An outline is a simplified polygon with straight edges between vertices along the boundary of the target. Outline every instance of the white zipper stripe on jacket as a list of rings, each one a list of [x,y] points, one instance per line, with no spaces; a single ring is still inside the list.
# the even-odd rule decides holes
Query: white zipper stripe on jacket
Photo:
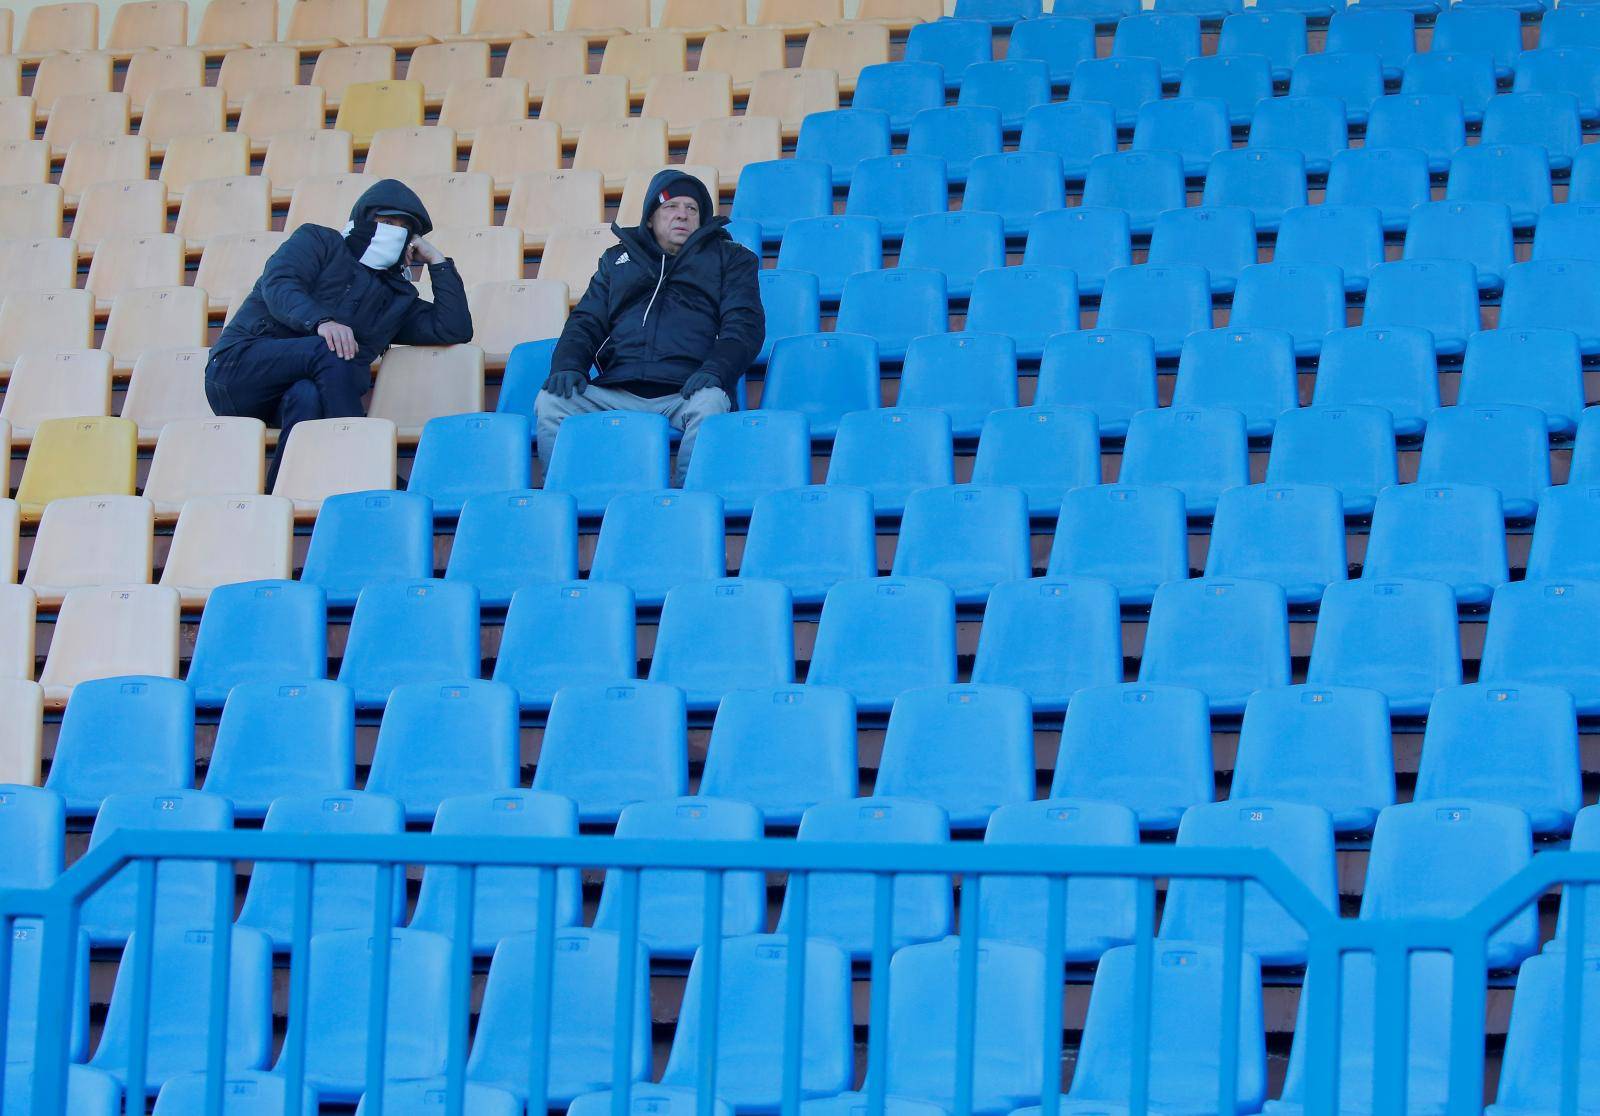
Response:
[[[664,275],[666,259],[665,255],[663,254],[660,267],[660,274],[658,281],[642,318],[641,325],[647,324],[648,320],[648,316],[658,295],[664,280]]]

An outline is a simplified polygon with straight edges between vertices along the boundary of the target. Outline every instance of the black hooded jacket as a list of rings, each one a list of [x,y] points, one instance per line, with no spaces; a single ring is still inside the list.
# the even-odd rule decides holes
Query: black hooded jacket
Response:
[[[419,236],[432,230],[429,214],[415,193],[396,179],[379,180],[361,195],[350,213],[354,227],[348,240],[339,231],[316,225],[301,225],[269,259],[260,278],[211,351],[213,359],[236,344],[262,338],[297,338],[314,334],[321,321],[332,320],[352,328],[359,347],[358,359],[373,361],[392,344],[442,345],[468,343],[474,333],[464,288],[452,260],[430,266],[434,301],[423,301],[398,264],[379,272],[359,263],[378,211],[393,210],[409,215]]]
[[[760,266],[757,256],[728,237],[725,218],[708,216],[675,255],[666,255],[647,226],[661,192],[678,179],[690,182],[703,216],[714,213],[713,201],[699,180],[674,169],[658,173],[649,184],[643,222],[635,228],[612,227],[620,242],[605,251],[584,295],[569,317],[552,355],[551,370],[587,373],[591,364],[600,370],[596,383],[607,385],[642,383],[678,387],[700,369],[715,374],[732,401],[737,382],[760,351],[766,330],[757,277]]]

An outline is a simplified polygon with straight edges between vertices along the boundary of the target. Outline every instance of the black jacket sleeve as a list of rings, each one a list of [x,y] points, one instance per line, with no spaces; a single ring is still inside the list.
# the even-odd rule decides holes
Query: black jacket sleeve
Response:
[[[550,367],[552,372],[573,371],[587,377],[600,348],[612,332],[610,300],[610,264],[603,254],[583,296],[569,315],[553,352]]]
[[[314,332],[319,322],[333,316],[333,310],[316,299],[313,294],[318,278],[326,269],[329,252],[336,247],[342,251],[342,244],[328,241],[328,231],[308,224],[297,230],[271,256],[265,266],[259,284],[260,294],[271,316],[285,326],[309,334]]]
[[[395,336],[395,343],[411,345],[441,345],[466,344],[472,340],[474,329],[463,283],[452,260],[447,259],[440,263],[429,265],[433,298],[431,302],[419,299],[415,301]]]
[[[719,377],[730,400],[734,399],[738,380],[748,369],[759,353],[765,337],[765,317],[758,284],[759,262],[754,254],[741,245],[730,244],[723,246],[723,272],[718,337],[700,368]]]

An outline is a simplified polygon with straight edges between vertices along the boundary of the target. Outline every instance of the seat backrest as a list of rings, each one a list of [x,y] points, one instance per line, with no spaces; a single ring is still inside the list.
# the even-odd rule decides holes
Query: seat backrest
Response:
[[[222,89],[231,107],[243,106],[248,94],[258,91],[275,90],[297,85],[299,73],[299,54],[292,46],[272,44],[230,50],[223,56],[217,79],[217,87]],[[225,0],[214,9],[226,12],[231,6],[236,8],[250,0]],[[207,4],[206,14],[210,15],[214,6]],[[275,36],[255,40],[261,41]]]
[[[386,707],[365,789],[394,796],[403,802],[409,819],[431,822],[441,799],[457,794],[515,789],[520,776],[517,692],[501,682],[470,680],[443,684],[422,682],[396,686]]]
[[[327,496],[343,492],[391,488],[395,478],[396,427],[390,420],[379,418],[305,420],[293,427],[272,494],[291,497],[300,508],[314,509]]]
[[[226,118],[225,96],[219,88],[199,88],[159,89],[152,92],[141,117],[139,134],[155,144],[164,144],[180,136],[208,135],[225,132]]]
[[[450,87],[456,83],[489,80],[490,43],[473,41],[445,41],[422,44],[412,51],[406,74],[408,80],[422,82],[427,102],[438,103],[445,98]],[[459,0],[419,0],[423,4],[433,4],[442,7],[454,6]],[[385,19],[398,10],[402,10],[400,5],[386,7]],[[459,27],[459,13],[454,21]],[[452,28],[450,35],[458,33]]]
[[[522,120],[511,123],[486,123],[475,128],[472,150],[466,167],[470,173],[490,173],[497,189],[515,188],[514,182],[524,174],[556,173],[560,166],[560,128],[552,122],[540,120]],[[508,218],[506,224],[521,224]],[[579,223],[595,223],[587,220]]]
[[[193,182],[186,189],[173,232],[202,247],[213,236],[229,233],[267,232],[270,227],[271,190],[269,181],[261,176],[237,176]]]
[[[78,264],[78,247],[75,239],[62,237],[47,237],[34,239],[10,241],[4,260],[0,262],[0,299],[14,292],[43,288],[55,290],[70,289],[76,276]]]
[[[394,74],[395,52],[392,46],[379,44],[357,46],[337,46],[319,51],[309,83],[325,90],[329,107],[340,105],[348,88],[357,83],[380,82],[391,79]],[[306,9],[296,8],[297,13]]]
[[[383,178],[398,178],[409,180],[416,177],[453,171],[456,163],[456,135],[449,127],[409,125],[377,129],[372,135],[362,173]]]
[[[286,673],[271,681],[242,681],[228,692],[208,766],[205,788],[208,792],[229,797],[239,818],[262,818],[273,800],[285,794],[311,794],[354,789],[354,696],[347,686],[309,676],[290,681],[294,676]]]
[[[207,341],[208,298],[204,289],[188,286],[132,288],[116,295],[101,344],[102,351],[110,351],[117,367],[131,370],[139,357],[147,351],[179,347],[203,348]]]
[[[658,683],[617,681],[611,684],[578,684],[565,686],[554,695],[532,788],[561,793],[577,801],[581,821],[615,820],[626,804],[687,793],[687,755],[684,696],[677,688]]]
[[[168,419],[161,428],[143,493],[155,503],[159,514],[176,514],[187,500],[199,496],[251,495],[262,491],[264,475],[265,426],[259,419],[194,417]]]
[[[211,707],[221,706],[234,686],[246,682],[272,682],[287,678],[314,680],[326,677],[326,597],[317,586],[284,580],[235,583],[221,586],[208,595],[187,677],[200,705]]]
[[[503,77],[527,80],[530,97],[535,100],[545,99],[547,104],[550,84],[554,78],[585,75],[587,71],[588,49],[587,37],[580,34],[537,33],[525,38],[516,38],[510,43],[504,62]],[[519,20],[528,7],[524,4],[519,4]]]
[[[409,438],[419,435],[425,424],[436,417],[480,412],[484,410],[484,351],[476,345],[402,346],[391,349],[384,359],[375,385],[369,410],[370,416],[391,419]]]
[[[326,107],[326,93],[319,85],[289,86],[252,90],[244,95],[237,131],[250,137],[253,143],[268,143],[278,135],[318,131],[325,121]],[[332,136],[349,137],[348,132],[334,132],[327,143],[341,143]],[[285,181],[282,185],[291,189],[294,183]],[[349,169],[347,164],[339,172]]]
[[[125,675],[90,679],[78,684],[63,716],[56,752],[46,785],[64,795],[71,815],[93,814],[107,795],[115,793],[153,795],[193,786],[193,700],[186,686],[169,677]]]
[[[902,692],[894,702],[874,790],[874,795],[931,800],[944,807],[954,828],[969,829],[986,825],[991,813],[1000,806],[1033,799],[1032,707],[1024,691],[1006,686],[970,684],[921,687]],[[981,736],[985,741],[982,764],[974,764],[977,754],[972,743]]]
[[[334,127],[350,132],[358,144],[368,142],[381,129],[421,125],[423,118],[424,89],[419,81],[384,81],[353,83],[345,88]]]
[[[267,261],[288,237],[283,232],[228,234],[211,238],[201,258],[194,285],[205,290],[213,300],[232,305],[242,300],[260,277]]]
[[[568,684],[633,680],[637,667],[634,599],[631,590],[622,585],[571,581],[521,586],[513,596],[493,677],[516,687],[524,707],[549,707],[555,691]],[[574,525],[571,562],[576,565],[576,531]]]
[[[817,605],[836,582],[874,576],[877,570],[871,495],[864,489],[841,486],[813,486],[771,492],[755,502],[740,572],[742,576],[776,579],[788,584],[796,602]]]
[[[47,420],[77,417],[103,416],[109,413],[111,398],[111,365],[108,353],[94,350],[64,349],[49,351],[31,347],[17,356],[0,414],[11,426],[14,440],[23,444],[38,424]]]
[[[16,497],[26,517],[38,515],[49,501],[65,496],[133,494],[138,431],[130,419],[85,417],[48,419],[38,424]],[[0,310],[0,330],[5,320],[4,310]],[[9,307],[16,295],[6,301]]]
[[[148,584],[152,553],[153,507],[146,498],[134,496],[91,496],[58,499],[45,507],[23,582],[42,594],[59,595],[65,588],[80,585]]]

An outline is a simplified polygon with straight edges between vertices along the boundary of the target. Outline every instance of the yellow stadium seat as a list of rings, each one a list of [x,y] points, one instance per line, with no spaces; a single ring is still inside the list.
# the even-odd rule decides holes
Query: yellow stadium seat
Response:
[[[394,422],[381,418],[364,417],[309,420],[296,423],[290,432],[272,494],[293,500],[297,516],[314,516],[324,498],[345,492],[392,489],[396,480],[397,434]]]
[[[527,81],[530,99],[541,102],[548,96],[549,84],[557,78],[585,76],[588,59],[588,44],[582,34],[546,33],[512,41],[503,62],[502,76]]]
[[[473,14],[466,35],[496,45],[508,44],[517,39],[551,32],[554,26],[551,0],[480,0],[474,6]]]
[[[126,235],[153,235],[164,233],[167,228],[166,186],[157,180],[97,182],[86,186],[81,193],[71,232],[81,251],[92,252],[98,242],[111,236]]]
[[[42,5],[32,9],[28,14],[17,53],[28,58],[61,52],[94,51],[99,45],[99,4],[91,1]]]
[[[543,281],[559,281],[567,287],[570,302],[574,304],[582,297],[604,251],[617,241],[609,225],[599,225],[558,229],[547,238],[540,261],[538,277]],[[556,334],[530,334],[529,336],[552,336]]]
[[[907,31],[918,23],[935,21],[944,16],[944,0],[860,0],[856,20],[882,22],[895,31]]]
[[[616,212],[616,223],[624,227],[638,225],[642,219],[642,211],[648,185],[656,172],[666,167],[661,167],[654,170],[642,171],[629,176]],[[719,182],[716,169],[712,167],[683,164],[674,166],[670,169],[692,175],[702,182],[712,198],[717,198]]]
[[[290,13],[285,41],[300,47],[324,49],[364,38],[367,34],[368,12],[366,0],[295,0],[290,6]]]
[[[21,680],[33,680],[36,663],[35,635],[36,623],[36,601],[32,590],[15,584],[0,585],[0,676]]]
[[[715,166],[721,184],[730,189],[735,185],[744,166],[752,162],[774,160],[780,158],[782,143],[780,122],[773,117],[743,116],[726,119],[705,121],[697,127],[689,143],[685,161],[691,164]]]
[[[12,446],[27,447],[40,423],[55,419],[107,416],[111,413],[112,389],[112,368],[109,354],[91,349],[60,349],[56,350],[30,350],[20,354],[11,373],[0,414],[10,425]]]
[[[526,120],[518,123],[486,125],[476,132],[467,166],[468,172],[490,173],[497,195],[512,190],[515,179],[523,175],[553,171],[559,168],[561,159],[560,128],[547,121]]]
[[[746,115],[771,117],[779,119],[784,135],[789,138],[795,138],[805,117],[814,112],[830,111],[839,107],[839,77],[832,69],[784,69],[768,71],[757,77],[747,103]]]
[[[199,88],[205,84],[205,54],[197,48],[179,46],[138,52],[129,61],[122,90],[128,94],[134,113],[143,112],[152,94],[159,89]]]
[[[374,384],[369,415],[393,421],[400,440],[413,444],[419,438],[423,425],[434,417],[484,411],[484,351],[475,344],[444,347],[395,346],[383,358]]]
[[[118,372],[130,372],[139,356],[148,350],[178,347],[204,347],[207,342],[208,297],[204,290],[188,285],[127,290],[115,298],[100,347],[110,352]]]
[[[35,521],[47,503],[55,499],[83,495],[130,495],[134,493],[138,430],[132,421],[114,417],[61,418],[42,421],[36,429],[16,495],[24,520]]]
[[[273,44],[257,47],[230,50],[223,56],[217,82],[231,110],[241,108],[248,94],[258,91],[279,89],[297,84],[300,72],[299,52],[291,47]]]
[[[571,0],[564,26],[566,30],[579,30],[587,32],[624,33],[632,29],[648,27],[650,23],[650,0]]]
[[[576,139],[587,124],[625,122],[629,119],[629,96],[627,79],[619,75],[563,75],[551,77],[546,87],[539,119],[556,122],[561,128],[564,141]]]
[[[843,0],[757,0],[757,13],[754,23],[761,26],[776,26],[791,32],[799,32],[823,25],[842,21],[844,17]]]
[[[209,351],[204,347],[148,349],[135,363],[121,410],[121,417],[134,421],[138,427],[141,445],[154,446],[162,430],[169,422],[184,419],[209,419],[214,417],[204,390],[204,371]]]
[[[717,30],[741,26],[747,22],[746,0],[665,0],[659,26],[684,31],[691,34],[703,34]]]
[[[63,193],[60,185],[43,183],[0,187],[0,240],[56,237],[61,234],[63,205]]]
[[[402,49],[422,46],[459,33],[461,24],[461,0],[387,0],[377,28],[376,38]]]
[[[15,785],[36,786],[40,784],[44,691],[42,686],[28,679],[0,679],[0,705],[7,710],[6,716],[0,720],[0,780]]]
[[[4,54],[0,56],[0,96],[9,97],[20,95],[21,91],[21,60],[14,55]]]
[[[94,297],[91,291],[59,289],[18,291],[8,294],[0,305],[0,364],[11,365],[25,352],[51,352],[63,349],[93,349]]]
[[[474,343],[484,350],[486,364],[490,367],[502,368],[512,348],[526,339],[558,336],[566,319],[569,303],[566,285],[559,281],[521,280],[509,282],[479,284],[469,289],[468,296],[475,327]]]
[[[778,28],[744,27],[710,34],[703,44],[699,62],[699,70],[728,73],[736,91],[748,92],[757,75],[764,71],[783,68],[786,64],[786,47],[784,32]]]
[[[271,191],[269,182],[262,176],[237,176],[193,182],[187,189],[173,230],[188,241],[190,250],[199,251],[211,237],[227,233],[263,232],[270,228]]]
[[[248,137],[238,133],[222,133],[182,136],[169,140],[161,165],[160,179],[167,187],[169,197],[179,201],[191,183],[202,180],[248,175],[250,167],[250,146]]]
[[[33,139],[36,131],[36,116],[35,99],[30,96],[8,96],[0,98],[0,136],[9,139]]]
[[[15,584],[17,579],[20,524],[20,508],[15,501],[8,498],[0,498],[0,583]]]
[[[54,154],[64,156],[72,144],[79,140],[129,134],[130,101],[126,93],[100,93],[63,96],[57,99],[45,125],[43,138],[50,143]]]
[[[450,173],[456,168],[456,138],[453,130],[434,126],[411,126],[380,129],[372,134],[363,169],[363,173],[379,178],[397,178],[408,181],[420,176]]]
[[[697,124],[704,120],[732,116],[732,79],[725,73],[698,71],[658,76],[652,81],[645,95],[642,116],[666,120],[670,141],[686,141]]]
[[[275,136],[323,130],[326,114],[324,90],[317,86],[288,86],[272,90],[258,90],[247,94],[238,121],[237,131],[250,139],[253,151],[263,152]]]
[[[140,496],[86,496],[54,500],[44,510],[22,583],[33,590],[40,605],[58,606],[67,592],[78,587],[149,584],[151,576],[154,519],[152,503]]]
[[[642,98],[653,77],[684,72],[687,64],[687,42],[683,33],[669,30],[642,32],[614,37],[607,42],[601,63],[600,74],[624,76],[629,82],[630,95]]]
[[[106,49],[121,56],[127,56],[140,51],[187,45],[189,13],[186,0],[137,0],[137,2],[125,2],[116,7],[106,42]]]
[[[92,184],[139,180],[148,177],[150,166],[149,141],[139,136],[111,136],[111,137],[77,140],[68,150],[59,182],[67,199],[76,200]]]
[[[197,497],[260,494],[265,476],[266,429],[259,419],[244,417],[171,419],[161,428],[142,494],[153,502],[158,518],[167,519],[177,516],[185,502]]]
[[[193,609],[203,605],[211,590],[220,585],[253,580],[287,580],[293,577],[294,508],[290,499],[260,495],[224,495],[193,498],[185,504],[179,515],[159,584],[177,590],[183,607]]]
[[[284,225],[284,230],[291,233],[301,224],[308,223],[317,224],[336,229],[342,228],[360,194],[378,180],[366,175],[353,173],[304,180],[295,190]]]
[[[385,45],[370,45],[358,47],[341,47],[324,50],[318,55],[309,83],[320,87],[326,92],[326,103],[329,108],[336,108],[341,104],[346,89],[352,85],[393,80],[395,60],[394,48]]]
[[[275,42],[278,38],[279,16],[277,0],[206,0],[195,39],[196,45],[212,53]]]
[[[525,243],[533,247],[541,247],[554,230],[575,225],[596,225],[605,222],[604,176],[598,171],[556,170],[517,176],[513,185],[503,224],[520,229]]]
[[[185,268],[185,247],[183,238],[173,234],[159,234],[150,236],[126,237],[109,237],[98,244],[89,268],[85,286],[94,294],[99,311],[109,311],[113,300],[124,292],[142,288],[179,286],[183,283]]]
[[[0,186],[44,184],[48,182],[51,162],[50,147],[44,140],[24,140],[0,141]]]
[[[438,228],[475,228],[493,224],[493,184],[489,175],[481,173],[458,172],[445,175],[433,175],[412,179],[410,183]]]
[[[447,43],[433,43],[417,47],[411,55],[406,74],[406,79],[422,83],[426,105],[432,107],[440,105],[449,87],[458,82],[487,79],[490,72],[490,48],[487,42],[455,41]]]
[[[445,92],[438,122],[439,126],[455,129],[459,139],[470,140],[483,128],[498,125],[528,123],[529,103],[527,83],[521,79],[501,77],[476,79],[452,83]]]
[[[77,683],[103,678],[136,675],[177,678],[179,662],[180,599],[175,589],[154,585],[77,588],[67,593],[59,612],[50,647],[39,680],[44,689],[47,707],[64,707]]]
[[[848,92],[853,90],[862,67],[888,62],[890,55],[890,31],[887,25],[874,23],[846,23],[816,29],[808,35],[801,62],[802,69],[834,70],[840,88]]]
[[[67,289],[76,283],[78,263],[78,246],[75,240],[63,236],[28,240],[10,240],[0,246],[0,299],[15,291]]]
[[[261,274],[267,261],[288,237],[286,232],[263,232],[242,234],[228,234],[212,238],[205,247],[195,279],[195,285],[207,291],[213,310],[224,310],[247,295]]]
[[[113,88],[114,59],[110,53],[90,50],[81,52],[51,55],[40,61],[31,92],[37,104],[47,113],[52,112],[56,101],[59,97],[112,92]]]
[[[420,126],[424,119],[423,89],[420,83],[405,81],[383,81],[371,83],[360,83],[347,87],[336,118],[335,127],[350,132],[358,147],[367,144],[376,132],[384,129]]]
[[[620,191],[628,175],[641,169],[656,168],[667,164],[668,136],[666,121],[640,117],[621,121],[590,123],[582,129],[573,161],[573,168],[580,170],[599,170],[605,175],[607,188]]]
[[[450,227],[439,229],[429,237],[430,242],[454,262],[465,286],[470,287],[476,283],[519,279],[523,278],[524,260],[523,238],[520,230],[514,227],[487,226],[474,228]]]
[[[226,131],[226,108],[224,95],[220,89],[210,87],[195,89],[162,89],[152,92],[139,126],[139,134],[150,141],[154,149],[180,136],[210,135]]]

